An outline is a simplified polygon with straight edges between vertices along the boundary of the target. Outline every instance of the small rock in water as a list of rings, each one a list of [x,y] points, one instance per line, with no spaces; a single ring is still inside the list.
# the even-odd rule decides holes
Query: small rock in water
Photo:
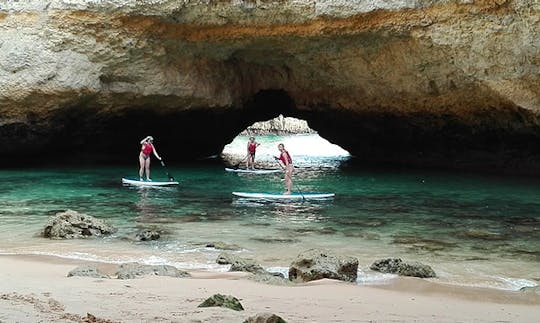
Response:
[[[248,272],[257,274],[258,273],[266,273],[263,267],[258,264],[254,261],[249,259],[245,259],[241,257],[224,252],[217,256],[219,257],[215,261],[219,264],[231,264],[231,267],[229,271],[237,271]]]
[[[241,304],[238,299],[233,296],[219,294],[215,294],[207,299],[197,307],[224,307],[239,311],[245,310]]]
[[[115,233],[117,229],[99,219],[71,210],[66,210],[68,211],[58,213],[48,219],[43,232],[43,236],[52,239],[66,239],[85,238],[93,236],[100,236]]]
[[[411,263],[407,263],[403,262],[400,258],[388,258],[375,261],[370,267],[370,269],[384,273],[389,273],[396,274],[404,276],[409,276],[423,278],[432,278],[437,276],[430,266],[416,262]]]
[[[216,242],[208,243],[207,242],[206,247],[218,249],[223,250],[231,250],[236,251],[241,250],[243,249],[239,246],[235,244],[230,244],[223,242],[220,241]]]
[[[144,230],[142,231],[137,233],[135,237],[137,241],[147,241],[158,240],[160,237],[160,233],[154,230]]]

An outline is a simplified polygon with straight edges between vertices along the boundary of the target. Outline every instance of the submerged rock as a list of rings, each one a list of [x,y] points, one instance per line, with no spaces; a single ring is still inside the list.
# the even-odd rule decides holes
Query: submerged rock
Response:
[[[276,315],[271,313],[258,313],[255,315],[250,317],[242,323],[286,323],[286,321],[279,316]]]
[[[181,278],[186,277],[190,277],[190,274],[184,271],[180,270],[173,266],[167,265],[146,265],[135,263],[126,263],[120,265],[119,269],[116,274],[118,279],[129,279],[140,278],[148,275],[176,277]]]
[[[138,241],[147,241],[158,240],[160,237],[160,233],[154,230],[144,230],[139,232],[135,235],[135,239]]]
[[[82,277],[103,278],[110,278],[107,274],[103,273],[97,266],[93,265],[81,265],[70,271],[67,275],[67,277],[79,276]]]
[[[299,254],[296,260],[293,261],[289,269],[289,278],[291,281],[304,282],[326,278],[354,282],[357,280],[358,261],[356,258],[344,256],[333,255],[326,251],[315,249],[310,249]]]
[[[230,250],[235,251],[242,250],[242,247],[239,246],[235,244],[230,244],[223,242],[220,241],[216,242],[207,243],[206,246],[206,247],[218,249],[223,250]]]
[[[229,295],[215,294],[207,299],[197,307],[224,307],[232,309],[236,311],[240,311],[245,310],[237,298]]]
[[[82,214],[76,211],[68,210],[67,211],[58,213],[48,219],[43,232],[43,236],[52,239],[71,239],[92,237],[101,236],[114,233],[117,229],[101,220],[88,215]]]
[[[431,278],[436,277],[436,274],[430,266],[416,262],[410,263],[404,263],[401,259],[397,258],[389,258],[376,261],[370,266],[370,269],[384,273],[389,273],[396,274],[404,276],[409,276],[423,278]]]

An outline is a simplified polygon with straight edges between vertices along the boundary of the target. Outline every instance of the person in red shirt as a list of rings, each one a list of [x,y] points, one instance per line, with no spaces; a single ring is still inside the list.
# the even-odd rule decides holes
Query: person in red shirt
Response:
[[[283,164],[284,165],[285,177],[285,182],[286,190],[283,194],[289,194],[291,193],[292,183],[292,178],[293,168],[292,159],[288,151],[284,149],[284,145],[280,143],[278,146],[278,148],[280,152],[280,156],[278,157],[273,157],[277,160],[280,160]]]
[[[254,137],[250,137],[247,145],[246,168],[247,169],[249,169],[251,164],[251,169],[253,169],[254,171],[255,155],[256,149],[260,144],[256,142]]]
[[[141,150],[139,156],[140,168],[139,173],[141,182],[143,179],[143,175],[146,170],[146,177],[147,181],[151,181],[150,176],[150,154],[154,153],[154,155],[159,161],[162,158],[158,154],[153,143],[153,136],[148,136],[140,142],[141,146]]]

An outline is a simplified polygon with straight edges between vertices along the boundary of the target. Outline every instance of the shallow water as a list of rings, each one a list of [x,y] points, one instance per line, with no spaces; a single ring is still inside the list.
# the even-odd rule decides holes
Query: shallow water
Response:
[[[334,199],[323,201],[291,202],[253,201],[232,197],[231,191],[264,192],[281,192],[283,188],[282,174],[258,175],[227,173],[219,162],[171,166],[164,170],[157,162],[152,167],[154,180],[166,179],[166,169],[181,183],[177,188],[137,188],[122,186],[119,179],[124,176],[136,176],[137,166],[115,167],[0,170],[0,224],[3,234],[0,253],[57,255],[63,257],[115,262],[137,261],[152,264],[172,264],[184,269],[227,270],[227,266],[216,265],[215,259],[221,251],[205,247],[207,243],[220,241],[241,246],[240,255],[254,258],[270,270],[286,272],[288,266],[298,253],[309,248],[322,248],[357,257],[360,262],[358,283],[381,283],[394,277],[369,271],[369,264],[383,257],[399,257],[408,261],[418,261],[431,265],[439,276],[438,281],[443,283],[514,290],[537,284],[540,276],[540,181],[536,179],[486,176],[413,170],[368,170],[345,166],[341,163],[348,158],[346,152],[329,149],[325,142],[314,145],[330,154],[316,156],[317,149],[301,150],[314,144],[316,138],[311,136],[264,137],[256,158],[271,160],[277,141],[284,141],[296,162],[294,190],[337,193]],[[41,238],[39,234],[49,216],[64,209],[71,209],[109,221],[120,229],[115,235],[101,239],[58,241]],[[149,242],[135,242],[130,238],[142,228],[154,228],[163,232],[161,240]],[[244,154],[246,138],[239,138],[225,151]]]

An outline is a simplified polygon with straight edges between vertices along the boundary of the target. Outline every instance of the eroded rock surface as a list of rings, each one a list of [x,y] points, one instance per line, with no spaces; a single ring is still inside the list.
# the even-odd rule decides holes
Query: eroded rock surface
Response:
[[[35,156],[58,158],[68,155],[77,160],[123,160],[138,149],[137,144],[143,136],[152,134],[160,148],[175,159],[215,155],[240,132],[255,121],[267,120],[281,114],[305,119],[318,133],[365,161],[415,165],[520,172],[537,174],[540,169],[540,4],[535,0],[423,1],[386,0],[364,1],[326,0],[234,1],[113,0],[93,1],[5,1],[0,8],[0,143],[3,148],[3,163],[36,160]],[[185,149],[176,149],[178,138],[193,138],[183,143]],[[202,128],[208,133],[200,137]]]
[[[289,280],[297,282],[306,282],[325,278],[341,280],[351,282],[355,282],[357,278],[358,264],[358,259],[351,257],[332,254],[326,251],[317,249],[310,249],[299,254],[295,260],[291,264],[289,270]]]
[[[72,239],[93,237],[97,237],[114,233],[117,229],[103,221],[94,217],[71,210],[66,210],[68,211],[58,213],[55,215],[49,218],[44,228],[43,235],[44,237],[54,239]]]

